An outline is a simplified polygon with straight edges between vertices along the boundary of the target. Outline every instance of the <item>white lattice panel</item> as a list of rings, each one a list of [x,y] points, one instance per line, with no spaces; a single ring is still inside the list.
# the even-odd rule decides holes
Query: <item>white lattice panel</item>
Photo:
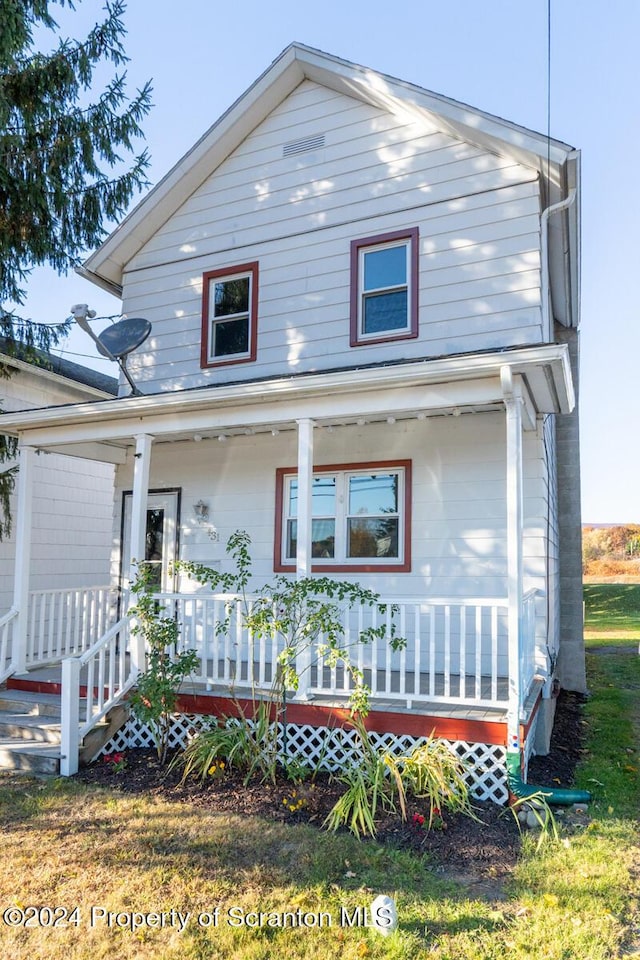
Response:
[[[357,762],[360,744],[357,732],[352,729],[320,727],[298,724],[287,724],[286,752],[288,757],[324,770],[338,770],[348,764]],[[470,742],[443,740],[466,765],[465,779],[473,796],[480,800],[489,800],[501,804],[507,801],[506,776],[505,772],[506,752],[504,746]],[[141,747],[154,747],[151,730],[131,716],[124,725],[102,749],[103,754]],[[174,718],[169,739],[169,749],[184,747],[195,733],[207,725],[211,718],[198,715],[177,714]],[[427,738],[386,733],[370,732],[372,746],[399,754],[409,751],[415,746],[426,742]],[[284,727],[280,725],[278,737],[280,748],[284,752]]]

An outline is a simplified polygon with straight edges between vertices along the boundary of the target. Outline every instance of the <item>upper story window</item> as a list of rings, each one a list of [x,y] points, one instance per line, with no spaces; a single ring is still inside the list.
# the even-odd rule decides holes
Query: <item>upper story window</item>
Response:
[[[256,359],[257,329],[258,262],[205,272],[203,278],[202,334],[201,367],[208,367],[226,364],[252,361]]]
[[[418,228],[351,241],[351,346],[418,337]]]
[[[312,478],[312,570],[325,571],[405,572],[410,570],[411,460],[362,464],[345,464],[316,467]],[[298,478],[295,470],[279,469],[276,476],[276,498],[275,569],[285,571],[295,569],[298,533]]]

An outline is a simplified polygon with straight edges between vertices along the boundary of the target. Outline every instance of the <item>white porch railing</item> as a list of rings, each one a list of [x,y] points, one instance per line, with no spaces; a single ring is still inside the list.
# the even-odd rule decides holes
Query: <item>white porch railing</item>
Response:
[[[405,706],[436,704],[474,708],[507,708],[510,668],[519,671],[522,706],[536,672],[535,590],[524,597],[520,653],[517,664],[509,664],[507,598],[404,598],[400,600],[381,598],[379,607],[360,606],[344,612],[344,635],[339,647],[348,651],[351,662],[362,673],[374,705]],[[49,662],[55,656],[62,659],[62,775],[76,772],[81,739],[135,684],[138,663],[144,670],[144,656],[139,635],[132,650],[129,615],[124,617],[94,638],[108,617],[115,594],[103,587],[85,591],[49,591],[36,595],[31,607],[29,665]],[[285,639],[279,636],[255,636],[247,629],[245,615],[251,611],[259,598],[225,594],[191,594],[165,593],[156,595],[159,605],[179,622],[179,648],[196,650],[199,665],[192,679],[221,694],[230,690],[266,693],[272,688]],[[354,683],[344,664],[331,665],[321,636],[310,655],[302,655],[296,666],[301,677],[297,698],[314,697],[328,702],[347,699]],[[6,659],[14,620],[10,614],[0,622],[0,654]],[[359,639],[368,628],[384,626],[383,636],[368,644]],[[388,640],[393,636],[404,638],[405,644],[396,650]],[[86,697],[80,698],[81,687],[86,687]],[[70,600],[69,593],[83,594]]]
[[[27,630],[26,666],[31,667],[59,661],[66,657],[78,655],[89,648],[104,634],[114,621],[117,609],[118,591],[109,585],[85,588],[37,591],[30,593]]]
[[[376,608],[360,607],[352,611],[345,625],[345,640],[355,664],[363,672],[365,684],[370,688],[372,699],[403,703],[409,708],[420,701],[488,707],[504,705],[508,695],[507,603],[501,599],[409,598],[399,602],[383,599],[386,610],[382,616],[386,639],[394,633],[406,640],[406,646],[395,651],[387,639],[368,645],[357,642],[363,628],[382,625]],[[311,693],[345,696],[349,686],[348,672],[339,667],[328,668],[320,655],[316,670],[312,670]]]
[[[398,601],[382,597],[380,603],[387,608],[381,615],[376,607],[361,606],[344,612],[344,644],[370,691],[372,700],[395,702],[411,707],[414,703],[429,702],[485,707],[504,707],[508,699],[508,677],[507,600],[502,598],[404,598]],[[196,679],[211,689],[222,687],[252,688],[258,692],[268,690],[274,679],[278,655],[285,645],[282,637],[253,637],[244,626],[242,598],[236,595],[180,594],[158,594],[158,601],[177,618],[181,628],[181,648],[196,650],[200,663]],[[341,664],[331,667],[323,654],[324,640],[320,637],[311,657],[296,665],[301,673],[298,695],[344,699],[353,686],[349,672]],[[367,645],[359,640],[365,628],[385,625],[385,637]],[[394,650],[388,640],[392,633],[407,640],[403,649]],[[246,601],[249,611],[258,598],[248,597]],[[221,629],[226,620],[230,629]]]
[[[521,622],[520,651],[519,663],[520,679],[519,688],[521,692],[521,711],[536,676],[537,671],[540,667],[536,634],[536,597],[538,592],[534,589],[527,592],[523,598],[523,606]]]
[[[126,615],[111,627],[105,635],[80,655],[64,659],[62,664],[61,729],[61,775],[68,776],[77,771],[80,745],[84,736],[103,718],[134,684],[138,675],[137,667],[138,657],[132,655],[131,645],[130,616]],[[86,687],[86,695],[81,699],[81,687]]]
[[[9,612],[0,619],[0,684],[13,672],[12,661],[14,650],[14,632],[18,616],[18,611],[13,607]]]

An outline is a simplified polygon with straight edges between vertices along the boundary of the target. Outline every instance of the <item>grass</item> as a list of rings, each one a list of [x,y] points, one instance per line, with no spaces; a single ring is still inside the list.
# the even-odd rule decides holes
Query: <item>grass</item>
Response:
[[[585,618],[585,638],[587,642],[596,641],[603,643],[619,643],[623,641],[640,641],[640,584],[599,583],[601,584],[584,584]]]
[[[593,790],[592,819],[573,829],[563,825],[559,844],[546,844],[538,855],[530,837],[504,899],[496,902],[469,896],[468,889],[447,880],[420,856],[342,834],[322,833],[310,826],[281,824],[223,815],[149,797],[132,797],[63,780],[39,781],[13,774],[0,777],[0,823],[3,829],[0,868],[0,954],[4,960],[148,960],[265,960],[269,958],[358,958],[462,960],[569,960],[604,960],[638,948],[640,886],[638,841],[640,716],[640,659],[627,650],[588,655],[589,682],[593,693],[585,712],[589,751],[578,773],[579,786]],[[1,921],[3,910],[31,905],[79,907],[78,926],[15,930]],[[364,926],[340,925],[341,916],[355,918],[356,907],[367,907],[378,893],[390,893],[397,901],[401,926],[387,938]],[[329,915],[332,925],[297,929],[229,924],[229,907],[241,918],[253,911]],[[600,607],[588,611],[595,630],[628,613],[602,593]],[[150,915],[165,912],[164,927],[152,928]],[[626,590],[619,594],[621,607],[636,602]],[[138,914],[147,914],[148,923],[132,930]],[[189,916],[181,932],[176,911]],[[91,906],[101,909],[91,924]]]

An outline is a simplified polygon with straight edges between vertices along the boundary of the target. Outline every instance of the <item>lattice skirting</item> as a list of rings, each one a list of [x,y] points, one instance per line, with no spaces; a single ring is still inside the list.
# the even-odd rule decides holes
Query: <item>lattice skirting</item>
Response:
[[[300,724],[287,724],[287,756],[323,770],[337,770],[357,760],[359,752],[359,737],[354,729],[319,727]],[[442,740],[465,763],[467,770],[465,777],[472,795],[479,800],[489,800],[502,805],[507,799],[506,775],[505,771],[506,751],[504,746],[462,741]],[[154,746],[153,736],[149,727],[131,716],[102,750],[102,754],[122,751],[127,749]],[[184,747],[192,736],[210,723],[211,718],[198,715],[176,714],[169,736],[169,749]],[[373,745],[398,754],[406,752],[419,744],[426,742],[426,738],[388,733],[370,732],[370,739]],[[284,730],[280,724],[279,741],[284,751]]]

